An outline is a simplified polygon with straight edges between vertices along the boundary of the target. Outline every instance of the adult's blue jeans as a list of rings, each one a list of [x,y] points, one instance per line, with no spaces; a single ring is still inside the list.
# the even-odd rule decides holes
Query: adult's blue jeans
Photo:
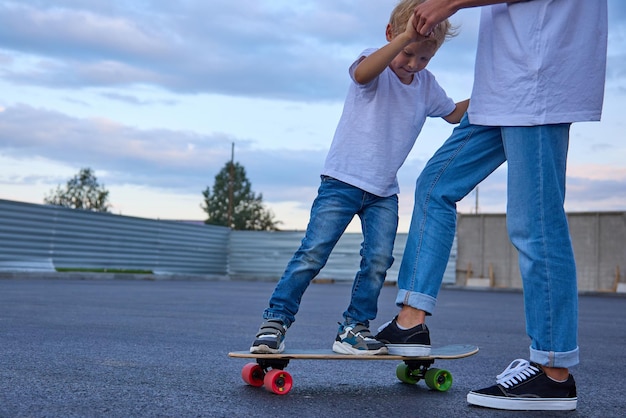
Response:
[[[269,306],[263,313],[264,320],[278,319],[288,327],[294,322],[304,293],[310,283],[324,266],[336,244],[355,215],[360,217],[363,235],[360,253],[361,257],[360,268],[356,275],[353,283],[350,304],[343,314],[345,324],[359,323],[369,326],[369,321],[375,318],[377,313],[377,301],[387,273],[393,262],[393,248],[398,222],[398,196],[379,197],[330,177],[322,176],[322,181],[312,207],[308,226],[300,246],[289,262],[270,299]]]
[[[416,182],[415,203],[407,242],[398,277],[399,290],[396,302],[399,306],[406,305],[425,311],[429,314],[433,313],[454,237],[456,225],[456,203],[469,193],[486,177],[507,160],[508,165],[507,206],[507,228],[511,242],[517,248],[523,285],[527,334],[531,339],[530,360],[550,367],[569,367],[578,363],[577,327],[578,309],[576,269],[566,214],[564,208],[566,169],[570,124],[547,125],[527,127],[494,127],[471,125],[466,115],[449,138],[429,161]]]

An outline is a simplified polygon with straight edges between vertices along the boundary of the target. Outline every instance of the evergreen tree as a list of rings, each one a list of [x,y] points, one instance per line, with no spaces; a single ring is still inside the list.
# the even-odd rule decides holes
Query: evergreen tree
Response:
[[[230,161],[224,167],[216,176],[212,191],[209,186],[203,191],[204,201],[202,208],[207,214],[208,218],[204,223],[214,225],[227,226],[235,230],[278,230],[277,225],[281,222],[273,220],[274,214],[265,208],[262,202],[262,194],[255,194],[252,190],[252,186],[246,175],[245,168],[238,163]]]
[[[99,184],[95,175],[90,168],[82,168],[77,175],[68,181],[64,189],[57,185],[56,190],[52,190],[48,196],[44,197],[44,203],[76,209],[80,209],[98,212],[109,212],[110,205],[108,202],[108,197],[109,193],[104,186]]]

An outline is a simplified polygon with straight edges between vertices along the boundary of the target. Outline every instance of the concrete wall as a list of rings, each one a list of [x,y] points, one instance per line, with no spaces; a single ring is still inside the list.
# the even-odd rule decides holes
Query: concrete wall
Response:
[[[458,245],[456,276],[456,284],[475,284],[506,288],[522,289],[522,284],[518,264],[518,256],[516,250],[509,241],[506,226],[506,216],[502,214],[487,214],[469,215],[459,214],[457,227]],[[568,218],[577,267],[578,285],[580,291],[602,291],[613,292],[624,286],[626,270],[626,212],[600,212],[598,213],[569,213]]]

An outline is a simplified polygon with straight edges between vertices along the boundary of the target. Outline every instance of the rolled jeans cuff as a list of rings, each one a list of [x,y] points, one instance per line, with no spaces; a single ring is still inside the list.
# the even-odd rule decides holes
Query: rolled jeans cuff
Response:
[[[567,352],[556,352],[540,351],[530,347],[530,360],[543,366],[561,368],[568,368],[577,365],[579,362],[579,349],[578,347],[574,350]]]
[[[432,315],[434,312],[436,303],[436,299],[431,296],[421,293],[409,291],[407,290],[399,289],[396,300],[396,305],[400,307],[405,305],[417,309],[425,311],[428,315]]]

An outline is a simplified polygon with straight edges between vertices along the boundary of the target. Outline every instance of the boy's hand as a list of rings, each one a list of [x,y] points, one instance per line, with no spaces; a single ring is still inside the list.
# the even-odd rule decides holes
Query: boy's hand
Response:
[[[403,49],[407,45],[413,42],[418,41],[423,37],[416,31],[414,23],[414,17],[412,14],[404,31],[394,37],[394,31],[390,24],[387,25],[386,34],[388,44],[362,59],[355,69],[353,76],[355,81],[359,84],[367,84],[380,75],[384,69],[388,67],[393,60]]]
[[[411,42],[417,41],[421,37],[415,26],[415,15],[412,15],[407,23],[407,25],[404,33],[407,38],[411,40]]]

